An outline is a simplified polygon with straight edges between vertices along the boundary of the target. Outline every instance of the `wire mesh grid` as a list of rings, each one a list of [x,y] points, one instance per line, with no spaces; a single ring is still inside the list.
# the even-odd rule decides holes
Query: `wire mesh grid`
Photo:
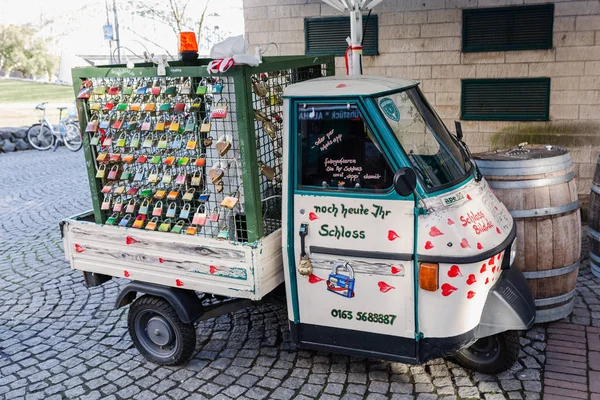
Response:
[[[259,175],[260,173],[260,193],[262,208],[264,235],[268,235],[281,227],[282,222],[282,197],[283,127],[283,103],[282,96],[285,89],[288,85],[310,79],[326,76],[326,64],[310,67],[286,69],[251,75],[253,98],[254,119]]]

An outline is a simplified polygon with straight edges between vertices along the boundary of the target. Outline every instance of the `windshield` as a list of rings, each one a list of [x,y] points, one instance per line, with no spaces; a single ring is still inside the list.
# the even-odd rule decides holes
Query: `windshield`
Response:
[[[471,171],[472,165],[456,140],[451,135],[439,117],[427,102],[418,88],[414,87],[408,90],[376,98],[377,105],[387,121],[395,136],[405,151],[421,181],[429,189],[449,186],[461,180],[465,175]]]

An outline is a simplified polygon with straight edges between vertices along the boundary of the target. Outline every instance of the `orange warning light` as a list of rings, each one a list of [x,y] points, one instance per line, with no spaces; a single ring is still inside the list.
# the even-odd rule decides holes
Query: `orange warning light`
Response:
[[[193,32],[180,32],[179,41],[179,53],[188,52],[198,52],[198,46],[195,33]]]

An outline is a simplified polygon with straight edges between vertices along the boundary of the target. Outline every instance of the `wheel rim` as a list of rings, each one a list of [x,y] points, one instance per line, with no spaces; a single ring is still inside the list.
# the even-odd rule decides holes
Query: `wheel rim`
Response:
[[[168,320],[161,314],[151,310],[142,310],[136,317],[134,326],[140,343],[146,351],[158,358],[167,358],[172,356],[176,353],[177,345],[177,338],[174,329]]]
[[[29,133],[28,138],[33,147],[38,148],[50,148],[54,140],[54,136],[50,130],[44,126],[39,127],[34,129]]]
[[[497,336],[493,336],[480,339],[467,348],[460,351],[463,356],[476,363],[485,364],[492,362],[497,359],[500,353],[500,343]]]
[[[65,140],[65,145],[70,148],[73,149],[77,149],[81,146],[82,142],[79,131],[76,127],[71,125],[67,125],[67,126],[64,138]]]

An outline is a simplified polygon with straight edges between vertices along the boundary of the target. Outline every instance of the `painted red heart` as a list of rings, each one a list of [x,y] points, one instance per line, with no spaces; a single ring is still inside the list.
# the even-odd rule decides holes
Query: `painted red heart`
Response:
[[[466,238],[463,238],[460,243],[460,246],[463,248],[470,248],[470,246]]]
[[[476,282],[476,278],[474,274],[470,274],[468,277],[468,278],[466,282],[469,285],[471,285]]]
[[[308,281],[312,284],[319,283],[317,282],[323,281],[323,278],[321,278],[313,274],[310,274],[309,277]]]
[[[77,253],[81,253],[86,250],[81,246],[77,244],[75,244],[75,250]]]
[[[429,250],[433,248],[434,247],[432,243],[430,242],[432,241],[427,241],[424,247],[425,247],[426,250]]]
[[[129,276],[130,278],[130,273],[126,270],[124,270],[124,277],[128,278]]]
[[[443,232],[442,232],[435,226],[430,229],[429,234],[431,237],[435,237],[438,236],[443,235]]]
[[[476,293],[472,291],[469,291],[467,294],[467,298],[470,299],[472,299],[475,295]]]
[[[213,274],[219,270],[215,267],[216,266],[211,265],[210,264],[209,270],[210,274]]]
[[[158,260],[160,263],[164,263],[166,261],[164,259],[160,258],[158,258]]]
[[[496,280],[495,279],[495,277],[492,277],[492,281]]]
[[[483,249],[483,245],[479,242],[477,244],[477,248],[478,250],[482,250]]]
[[[395,240],[396,239],[400,238],[400,237],[395,231],[391,230],[389,230],[388,233],[388,240],[391,241]]]
[[[493,266],[492,269],[492,273],[495,273],[496,271],[496,266]]]
[[[454,221],[450,218],[447,219],[447,224],[449,225],[453,225],[454,223]]]
[[[396,288],[382,281],[379,282],[378,283],[379,289],[382,293],[386,293],[391,290]]]
[[[136,243],[139,243],[137,242],[139,241],[134,238],[130,236],[127,236],[126,239],[126,244],[129,245]]]
[[[496,232],[499,234],[501,234],[501,230],[497,227],[496,228]]]
[[[459,267],[456,265],[452,265],[448,271],[447,275],[452,278],[454,278],[458,276],[463,276],[461,272]]]
[[[347,84],[342,84],[344,83],[337,85],[336,88],[343,88],[347,87]]]
[[[489,282],[489,278],[486,278],[485,284],[487,285]]]
[[[502,253],[499,253],[497,256],[497,260],[500,260],[502,256]]]
[[[497,206],[495,206],[493,207],[497,210],[499,210]]]
[[[441,286],[443,296],[448,296],[452,293],[457,290],[457,288],[447,283],[446,283]]]
[[[472,200],[472,199],[470,195],[468,193],[466,197],[468,200]]]
[[[493,255],[488,262],[488,265],[494,265],[495,261],[495,257]]]
[[[391,266],[391,273],[393,274],[397,274],[403,271],[399,268],[395,266]]]
[[[175,283],[177,284],[175,285],[179,287],[184,286],[184,282],[179,279],[176,279]]]
[[[314,221],[314,220],[318,219],[318,217],[314,212],[310,212],[309,215],[309,219],[310,221]]]
[[[481,268],[480,271],[480,273],[483,273],[487,271],[486,264],[484,263]]]

